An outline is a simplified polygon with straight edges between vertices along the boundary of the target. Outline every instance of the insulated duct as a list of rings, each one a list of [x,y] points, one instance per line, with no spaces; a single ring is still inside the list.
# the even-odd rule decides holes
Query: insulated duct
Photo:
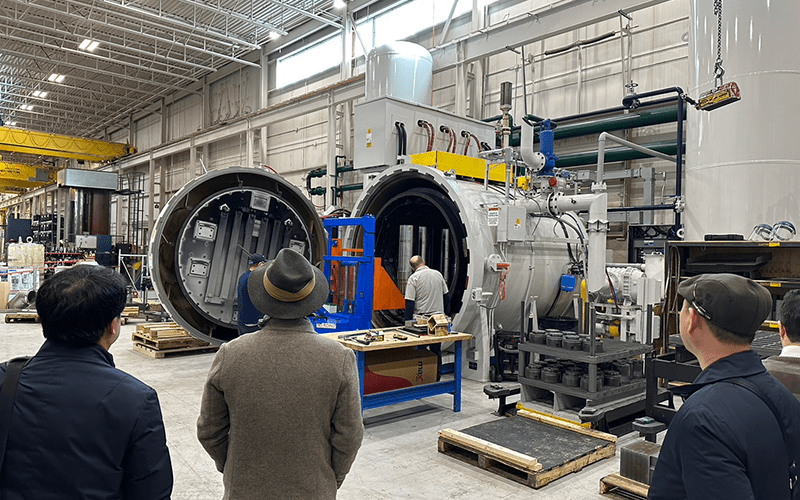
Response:
[[[268,259],[274,258],[279,250],[287,247],[296,250],[316,265],[320,265],[325,252],[325,239],[323,227],[313,205],[297,188],[281,177],[262,169],[235,167],[208,173],[190,182],[176,193],[159,213],[150,244],[149,258],[154,288],[171,317],[193,336],[217,344],[237,337],[237,285],[239,277],[245,270],[250,253],[261,253]]]

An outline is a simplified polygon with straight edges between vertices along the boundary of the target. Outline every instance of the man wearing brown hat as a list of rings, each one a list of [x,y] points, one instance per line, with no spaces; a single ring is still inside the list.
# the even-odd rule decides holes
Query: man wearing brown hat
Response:
[[[680,394],[688,397],[671,422],[662,446],[649,491],[649,499],[721,499],[790,500],[790,464],[796,462],[800,443],[800,404],[787,389],[766,372],[758,354],[749,348],[756,331],[772,310],[772,298],[765,288],[749,279],[730,274],[712,274],[693,277],[680,284],[678,294],[682,302],[679,323],[681,337],[686,348],[697,357],[702,371],[692,385],[684,386]]]
[[[198,438],[223,474],[224,499],[333,499],[356,457],[363,435],[357,366],[353,351],[334,341],[318,335],[306,317],[321,307],[327,299],[329,287],[323,273],[295,251],[283,248],[274,260],[252,272],[248,279],[249,296],[256,308],[270,318],[263,329],[222,345],[211,366],[204,390],[198,422]]]

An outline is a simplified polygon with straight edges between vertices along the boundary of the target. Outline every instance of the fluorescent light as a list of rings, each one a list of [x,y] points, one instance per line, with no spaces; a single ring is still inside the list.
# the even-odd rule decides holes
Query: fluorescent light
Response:
[[[10,122],[6,125],[13,127],[14,126],[16,126],[16,122],[14,121]]]
[[[65,75],[64,75],[53,73],[48,77],[48,81],[52,82],[61,83],[64,81],[65,77]]]
[[[48,92],[46,91],[35,90],[32,94],[34,97],[45,98],[48,94]]]
[[[87,48],[88,51],[90,52],[94,52],[97,47],[99,46],[99,42],[97,41],[92,41]]]
[[[345,0],[334,0],[333,7],[336,9],[342,9],[346,7],[346,3]]]
[[[79,50],[86,50],[88,46],[92,43],[92,40],[88,39],[84,39],[79,46]]]
[[[280,38],[281,38],[282,35],[278,32],[271,32],[270,35],[271,40],[276,40]]]
[[[58,75],[56,79],[55,80],[56,83],[61,83],[64,81],[65,77],[65,75]]]
[[[21,110],[25,110],[28,111],[32,110],[34,106],[29,104],[22,104],[20,107]]]

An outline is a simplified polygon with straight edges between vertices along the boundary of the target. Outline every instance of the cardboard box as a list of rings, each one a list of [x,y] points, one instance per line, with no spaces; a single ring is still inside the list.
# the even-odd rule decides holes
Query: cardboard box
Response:
[[[9,300],[10,288],[10,282],[0,282],[0,309],[7,309],[7,305]]]
[[[437,380],[437,366],[438,358],[436,354],[427,350],[420,350],[411,347],[406,348],[367,352],[364,382],[364,394],[370,394],[431,383]]]
[[[436,314],[431,316],[428,320],[428,331],[429,335],[440,336],[444,336],[449,335],[450,331],[450,324],[448,318],[443,314]]]

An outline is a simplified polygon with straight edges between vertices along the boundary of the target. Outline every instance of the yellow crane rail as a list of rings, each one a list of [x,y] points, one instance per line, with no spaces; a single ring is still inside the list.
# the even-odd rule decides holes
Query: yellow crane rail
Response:
[[[0,127],[0,151],[6,151],[61,158],[65,158],[96,162],[112,161],[136,153],[136,148],[128,144],[117,143],[85,138],[44,133],[14,128]]]
[[[35,188],[56,181],[56,172],[54,169],[39,167],[32,165],[23,164],[0,161],[0,192],[21,192],[28,188]]]

